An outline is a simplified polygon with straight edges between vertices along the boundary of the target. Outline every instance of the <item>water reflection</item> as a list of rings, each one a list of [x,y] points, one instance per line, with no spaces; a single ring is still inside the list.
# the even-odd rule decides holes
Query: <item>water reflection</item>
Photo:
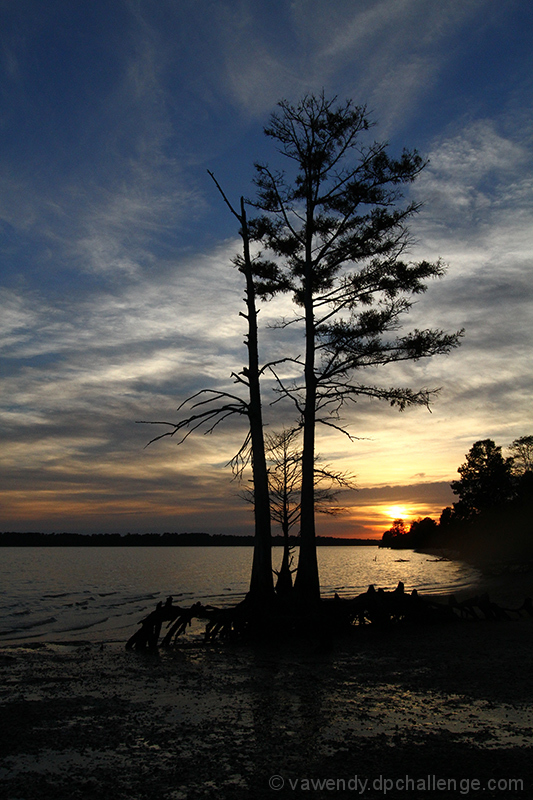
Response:
[[[369,584],[386,589],[394,589],[400,580],[404,583],[406,591],[414,589],[425,594],[453,593],[475,586],[481,575],[478,570],[462,562],[438,560],[429,555],[408,550],[392,550],[370,547],[319,547],[318,552],[322,590],[325,595],[336,592],[341,596],[352,596],[366,590]]]

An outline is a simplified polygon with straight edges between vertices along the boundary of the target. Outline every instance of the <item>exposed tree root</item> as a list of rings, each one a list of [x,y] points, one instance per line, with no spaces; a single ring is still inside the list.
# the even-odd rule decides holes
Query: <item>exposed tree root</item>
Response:
[[[305,635],[318,637],[323,646],[328,646],[334,636],[344,634],[364,624],[382,628],[401,623],[425,624],[466,619],[508,620],[525,613],[533,617],[533,601],[528,597],[518,609],[503,608],[490,600],[488,593],[459,602],[452,595],[447,603],[420,596],[415,589],[408,595],[404,590],[404,585],[400,582],[394,591],[377,590],[372,586],[365,592],[351,599],[343,599],[336,595],[331,599],[324,599],[312,607],[302,606],[292,597],[274,598],[271,603],[262,605],[253,602],[249,596],[234,607],[224,608],[205,606],[198,602],[186,609],[173,605],[172,596],[165,603],[159,602],[154,611],[139,623],[141,627],[127,642],[126,649],[157,650],[162,626],[165,621],[168,629],[160,645],[167,647],[176,642],[195,618],[206,621],[205,642],[250,639],[261,640]]]

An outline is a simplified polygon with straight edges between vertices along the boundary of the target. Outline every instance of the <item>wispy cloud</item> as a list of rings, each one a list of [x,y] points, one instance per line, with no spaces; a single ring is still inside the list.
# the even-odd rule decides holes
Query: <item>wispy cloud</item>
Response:
[[[443,375],[443,385],[452,391],[445,402],[460,428],[459,418],[469,419],[471,437],[504,437],[503,443],[525,433],[529,423],[528,398],[533,390],[533,377],[527,361],[533,342],[530,323],[533,304],[532,269],[530,242],[533,234],[531,191],[532,176],[527,142],[510,138],[497,131],[495,123],[481,120],[436,143],[429,166],[417,184],[417,196],[427,198],[426,207],[417,223],[416,232],[419,237],[418,254],[433,257],[442,256],[449,266],[449,275],[431,290],[421,304],[438,325],[446,328],[465,327],[466,334],[462,347],[447,360]],[[428,366],[428,374],[438,378],[437,362]]]
[[[529,153],[523,144],[513,141],[497,131],[494,120],[476,120],[454,136],[448,137],[438,143],[430,154],[430,165],[422,174],[417,183],[417,191],[432,207],[432,222],[439,219],[441,225],[453,225],[468,230],[471,237],[474,229],[479,233],[487,234],[487,213],[493,217],[498,214],[515,211],[517,202],[523,208],[523,201],[530,197],[531,179],[529,172]]]
[[[56,112],[55,128],[47,133],[50,143],[45,161],[35,155],[30,138],[26,147],[21,139],[21,162],[15,172],[5,153],[0,154],[0,173],[4,178],[0,192],[0,219],[18,236],[30,237],[41,250],[42,269],[67,269],[133,277],[151,266],[167,240],[175,239],[176,231],[186,221],[188,225],[205,205],[191,178],[186,175],[186,161],[178,163],[168,102],[167,71],[170,61],[169,49],[162,32],[147,24],[136,10],[138,4],[124,4],[133,10],[126,17],[121,39],[115,41],[112,55],[106,51],[106,37],[99,43],[104,54],[102,69],[109,69],[107,80],[99,84],[100,93],[96,96],[88,91],[84,105],[75,97],[64,97],[65,118]],[[26,58],[20,68],[23,80],[30,86],[32,63]],[[39,42],[38,30],[30,27],[26,34],[36,47]],[[53,22],[39,13],[40,24],[44,29]],[[75,107],[76,115],[67,116]]]
[[[223,500],[227,512],[219,512],[220,523],[228,513],[228,531],[231,525],[231,473],[220,468],[233,456],[236,438],[244,434],[230,424],[215,438],[197,439],[192,447],[182,447],[179,452],[171,441],[143,450],[150,437],[167,429],[136,425],[138,419],[175,419],[177,403],[202,386],[228,386],[230,365],[240,369],[242,361],[237,352],[242,346],[237,313],[227,323],[213,324],[228,288],[222,273],[215,292],[212,262],[209,269],[199,263],[193,275],[185,276],[186,288],[178,283],[130,288],[121,296],[103,294],[59,312],[33,297],[30,310],[26,310],[24,297],[13,299],[12,334],[8,333],[4,358],[7,374],[3,382],[4,398],[0,417],[3,433],[2,462],[6,480],[3,484],[3,525],[28,526],[32,518],[52,517],[54,526],[90,528],[93,513],[120,521],[120,528],[143,529],[162,514],[168,528],[214,524],[215,512],[210,508]],[[202,288],[208,275],[213,289],[211,306]],[[232,276],[231,267],[223,263],[224,271]],[[246,526],[249,520],[245,515],[240,522]],[[242,510],[233,517],[237,523]]]
[[[486,0],[454,1],[444,4],[415,0],[385,0],[355,4],[346,0],[333,4],[325,4],[318,0],[298,0],[292,4],[295,24],[300,40],[304,40],[308,58],[304,66],[316,83],[331,83],[342,88],[359,102],[366,102],[380,122],[380,130],[387,135],[394,125],[402,124],[413,108],[435,82],[455,45],[455,38],[477,11],[490,5]]]
[[[388,0],[354,3],[349,0],[342,0],[333,4],[317,0],[294,0],[276,29],[269,25],[256,0],[221,5],[213,11],[218,24],[216,41],[224,60],[225,89],[237,105],[254,115],[264,115],[281,95],[295,97],[306,91],[317,91],[332,84],[368,103],[381,121],[385,131],[407,113],[426,90],[433,85],[454,46],[453,38],[483,7],[490,8],[488,0],[454,1],[438,5],[428,0]]]

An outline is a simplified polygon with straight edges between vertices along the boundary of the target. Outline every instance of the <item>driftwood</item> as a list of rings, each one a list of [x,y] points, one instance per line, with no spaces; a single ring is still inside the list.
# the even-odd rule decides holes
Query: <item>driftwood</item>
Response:
[[[259,608],[246,598],[234,607],[218,608],[197,603],[186,609],[173,605],[173,598],[169,596],[165,604],[159,602],[154,611],[140,622],[141,627],[127,642],[126,649],[153,650],[157,648],[163,623],[168,622],[168,630],[161,643],[166,648],[182,634],[195,618],[206,621],[204,641],[267,637],[285,635],[317,635],[324,645],[329,643],[333,635],[345,633],[359,626],[370,625],[381,628],[400,623],[422,624],[467,619],[509,620],[514,615],[520,616],[524,612],[533,617],[533,601],[528,597],[518,609],[503,608],[491,601],[487,593],[460,602],[452,595],[446,604],[420,595],[416,590],[406,594],[402,581],[393,591],[377,590],[371,585],[365,593],[350,599],[340,598],[336,593],[333,599],[325,599],[312,608],[301,608],[290,598],[278,598],[266,608]]]
[[[161,628],[164,621],[173,621],[182,609],[173,605],[173,597],[168,597],[165,605],[159,601],[154,611],[150,613],[147,617],[140,621],[141,628],[129,639],[126,645],[126,649],[148,649],[153,650],[157,648]]]
[[[160,644],[164,647],[169,647],[191,624],[194,618],[206,620],[206,628],[204,638],[206,642],[218,639],[223,640],[228,638],[242,635],[249,622],[250,617],[248,604],[246,600],[234,607],[222,609],[211,606],[204,606],[198,602],[194,604],[188,609],[173,605],[173,597],[168,597],[166,603],[159,602],[154,611],[140,622],[141,627],[127,642],[126,649],[153,650],[157,649],[159,637],[163,623],[168,622],[168,631]]]

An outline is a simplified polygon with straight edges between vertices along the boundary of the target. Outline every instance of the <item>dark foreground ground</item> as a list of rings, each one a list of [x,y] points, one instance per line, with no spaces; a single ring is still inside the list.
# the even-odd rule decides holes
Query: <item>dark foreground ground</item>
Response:
[[[126,651],[118,645],[3,647],[0,652],[0,786],[0,797],[15,800],[141,800],[193,800],[200,798],[365,798],[529,798],[533,796],[532,682],[533,670],[533,619],[524,617],[515,621],[469,621],[386,631],[360,629],[326,653],[317,652],[313,641],[304,641],[266,647],[184,645],[152,656]]]

